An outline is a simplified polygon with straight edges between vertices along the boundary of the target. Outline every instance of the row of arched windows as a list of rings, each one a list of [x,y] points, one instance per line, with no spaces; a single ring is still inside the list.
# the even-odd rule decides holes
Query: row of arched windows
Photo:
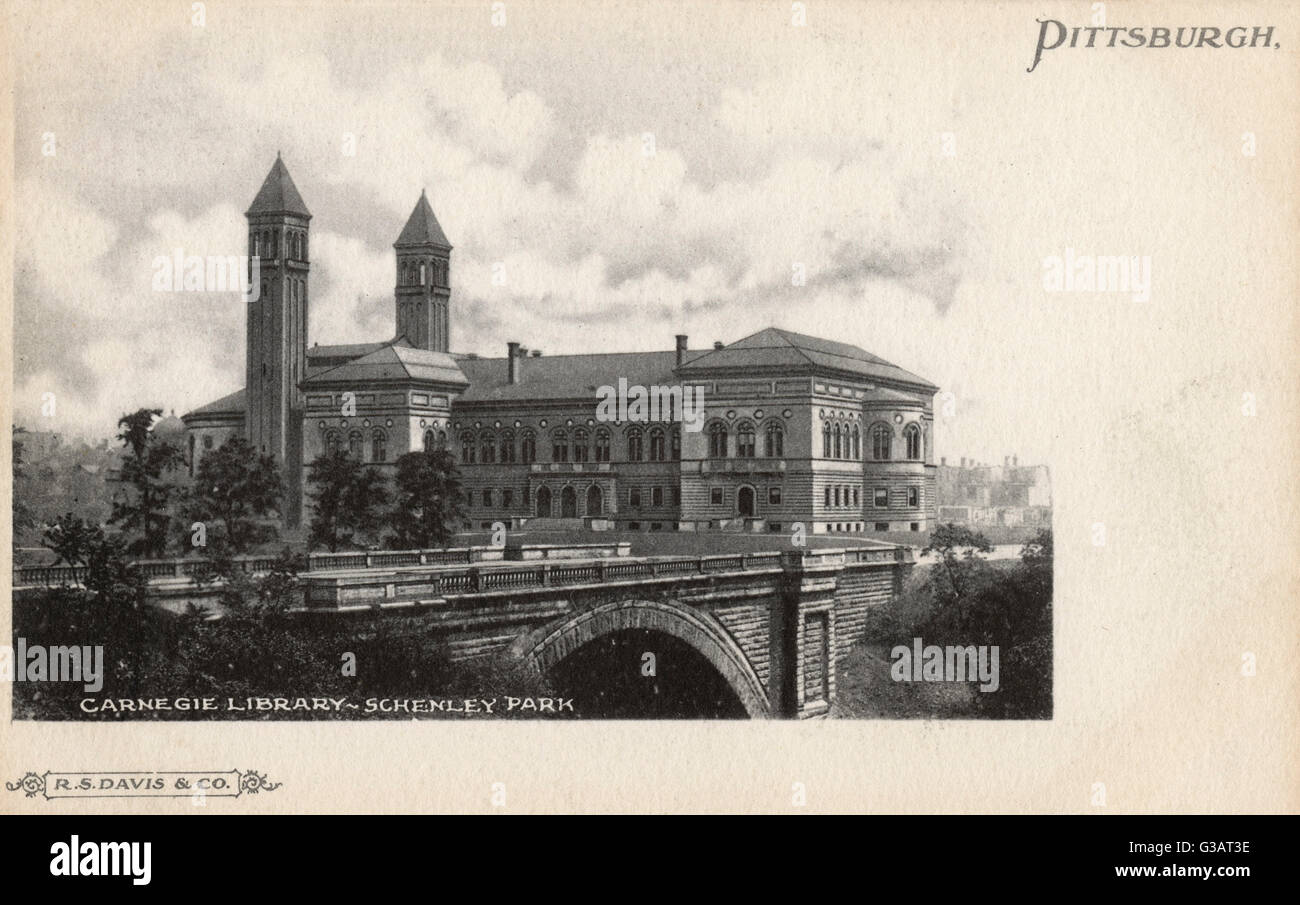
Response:
[[[336,430],[327,431],[325,439],[326,454],[332,456],[343,451],[353,460],[377,463],[387,462],[388,449],[387,434],[381,429],[376,428],[371,430],[368,438],[360,429],[350,431],[346,437],[346,448],[343,432]],[[369,440],[367,457],[367,439]]]
[[[399,285],[428,285],[431,281],[434,285],[447,286],[448,261],[438,258],[434,258],[428,261],[404,260],[400,261],[398,267],[398,275]]]
[[[266,229],[250,234],[250,247],[253,255],[270,259],[277,258],[281,238],[280,231],[275,229]],[[293,260],[308,261],[308,239],[306,230],[289,230],[284,233],[283,238],[286,257]]]
[[[742,421],[735,428],[734,456],[738,458],[752,458],[758,455],[757,435],[754,425],[747,421]],[[710,458],[726,458],[734,453],[729,444],[729,427],[723,422],[717,421],[708,425],[708,454]],[[768,422],[763,433],[763,457],[784,457],[784,428],[780,422]]]
[[[858,425],[824,422],[822,426],[822,458],[849,459],[858,460],[862,455]],[[885,422],[878,422],[869,427],[870,459],[877,461],[887,461],[891,459],[894,434],[893,428]],[[915,423],[909,423],[903,430],[905,459],[918,461],[924,458],[923,437],[920,427]]]
[[[498,432],[484,431],[477,434],[467,430],[460,435],[460,461],[464,464],[531,464],[537,460],[537,438],[532,430],[523,430],[517,435],[512,430]],[[561,428],[550,432],[550,461],[554,463],[611,462],[614,453],[613,434],[609,429]],[[647,430],[634,426],[625,432],[625,453],[627,462],[680,460],[681,436],[678,429],[651,428]]]
[[[860,487],[851,485],[837,485],[824,487],[824,505],[829,508],[833,507],[856,506],[860,504]]]

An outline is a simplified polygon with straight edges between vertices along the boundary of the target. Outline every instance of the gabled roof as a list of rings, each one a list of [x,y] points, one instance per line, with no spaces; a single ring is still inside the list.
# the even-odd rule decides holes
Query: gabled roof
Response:
[[[405,226],[394,244],[397,247],[431,245],[450,250],[452,248],[435,216],[423,190]]]
[[[448,354],[394,344],[387,344],[350,362],[313,374],[303,381],[304,385],[339,384],[359,385],[379,381],[420,381],[435,382],[464,386],[468,381],[454,358]]]
[[[183,421],[196,416],[227,415],[237,414],[243,417],[247,407],[245,388],[237,391],[193,410],[182,416]]]
[[[309,219],[311,215],[278,153],[276,160],[246,214],[290,214]]]
[[[800,334],[777,328],[768,328],[717,349],[709,351],[688,362],[684,367],[691,369],[733,369],[763,367],[786,367],[846,372],[866,378],[888,379],[938,389],[928,381],[853,345]]]
[[[625,378],[629,385],[672,385],[679,382],[674,373],[676,351],[661,352],[615,353],[526,357],[518,360],[518,383],[509,384],[507,358],[478,358],[458,357],[458,363],[471,384],[458,401],[466,403],[500,400],[549,400],[594,399],[600,386],[618,387],[619,378]],[[702,354],[698,352],[687,352],[687,357]]]

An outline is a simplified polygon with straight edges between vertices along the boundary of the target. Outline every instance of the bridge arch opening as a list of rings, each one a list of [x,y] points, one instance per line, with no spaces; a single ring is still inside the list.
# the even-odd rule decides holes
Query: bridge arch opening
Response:
[[[520,639],[515,650],[547,677],[561,695],[573,698],[577,716],[591,718],[766,718],[770,715],[765,688],[741,650],[711,615],[673,601],[619,601],[567,616]]]

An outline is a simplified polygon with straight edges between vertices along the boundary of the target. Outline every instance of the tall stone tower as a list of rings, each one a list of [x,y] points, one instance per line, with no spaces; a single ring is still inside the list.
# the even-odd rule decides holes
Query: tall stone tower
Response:
[[[396,250],[396,331],[398,336],[404,336],[415,347],[442,352],[449,352],[449,273],[451,246],[441,228],[423,192],[394,246]]]
[[[249,224],[249,254],[258,258],[260,271],[259,296],[248,305],[246,347],[247,436],[255,451],[272,455],[282,468],[285,481],[284,517],[288,527],[296,527],[301,517],[303,398],[298,386],[306,375],[308,287],[308,230],[311,217],[279,154],[246,214]]]

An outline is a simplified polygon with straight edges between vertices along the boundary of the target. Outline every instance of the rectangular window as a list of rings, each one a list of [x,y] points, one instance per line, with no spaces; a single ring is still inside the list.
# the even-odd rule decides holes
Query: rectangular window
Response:
[[[715,487],[710,489],[710,501],[711,505],[723,505],[723,489],[719,487]]]
[[[769,504],[780,504],[782,500],[781,486],[771,486],[769,489]]]
[[[874,488],[873,504],[875,508],[888,508],[888,491],[884,488]]]
[[[512,502],[513,494],[511,489],[504,489],[502,496],[502,506],[508,508],[512,506]]]
[[[855,506],[860,504],[860,488],[855,486],[853,489],[853,503]]]
[[[887,532],[889,528],[889,524],[886,522],[878,522],[873,525],[876,532]]]
[[[493,493],[491,489],[485,489],[483,492],[483,505],[490,508],[493,504]]]
[[[916,508],[919,507],[919,487],[909,487],[907,490],[907,505],[912,508]]]
[[[830,487],[826,487],[824,494],[824,504],[827,508],[831,506],[831,492],[832,492]]]
[[[663,488],[658,486],[652,487],[652,506],[657,507],[661,507],[663,504]]]
[[[635,509],[640,507],[641,503],[641,497],[639,488],[634,488],[629,489],[629,506]]]
[[[672,505],[678,507],[681,505],[681,493],[680,486],[674,486],[672,489]]]

